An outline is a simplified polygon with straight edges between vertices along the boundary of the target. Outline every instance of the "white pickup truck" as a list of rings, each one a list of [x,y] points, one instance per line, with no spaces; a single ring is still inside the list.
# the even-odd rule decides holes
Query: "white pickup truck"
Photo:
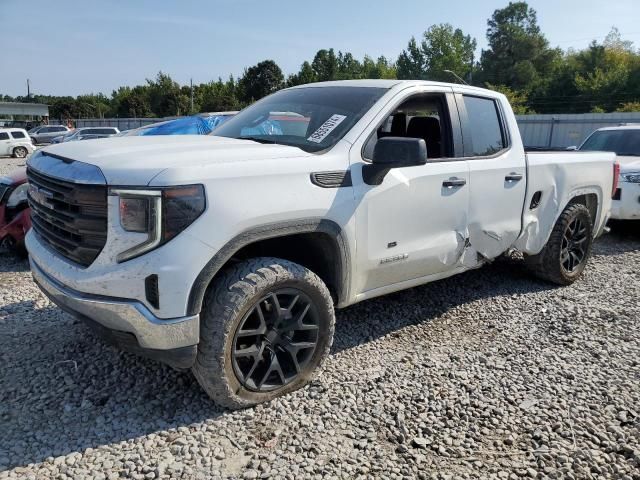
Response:
[[[535,275],[564,286],[576,280],[585,268],[593,239],[602,233],[611,208],[615,155],[607,153],[557,153],[525,154],[513,113],[505,97],[495,92],[464,86],[420,81],[369,80],[319,83],[282,90],[250,106],[208,136],[130,137],[60,144],[38,151],[28,162],[29,195],[33,225],[26,241],[34,278],[44,292],[63,309],[77,315],[117,344],[180,368],[191,368],[203,388],[217,403],[234,408],[255,405],[303,386],[328,354],[334,333],[335,309],[477,268],[513,248],[522,252]]]

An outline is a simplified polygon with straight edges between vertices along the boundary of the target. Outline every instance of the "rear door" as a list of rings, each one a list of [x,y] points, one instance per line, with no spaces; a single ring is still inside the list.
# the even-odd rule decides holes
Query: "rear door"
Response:
[[[470,181],[469,236],[470,245],[482,255],[489,258],[494,258],[510,248],[521,232],[523,205],[526,192],[526,161],[523,148],[517,131],[511,132],[515,119],[510,109],[504,107],[497,98],[479,95],[477,91],[458,87],[456,91],[456,101],[461,119],[465,157],[468,161]]]

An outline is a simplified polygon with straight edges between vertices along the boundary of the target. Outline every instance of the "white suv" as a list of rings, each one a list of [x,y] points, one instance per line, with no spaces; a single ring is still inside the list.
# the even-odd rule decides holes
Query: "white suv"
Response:
[[[24,158],[35,150],[35,148],[31,141],[30,137],[24,129],[10,128],[8,129],[0,129],[0,156],[12,156],[18,158]]]
[[[620,167],[619,185],[613,197],[611,218],[615,220],[640,220],[640,124],[604,128],[597,130],[587,138],[579,148],[580,151],[604,151],[616,153]]]

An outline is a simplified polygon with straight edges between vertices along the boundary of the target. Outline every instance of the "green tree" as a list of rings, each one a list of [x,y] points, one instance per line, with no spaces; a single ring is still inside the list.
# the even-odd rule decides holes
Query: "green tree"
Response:
[[[305,61],[301,66],[300,70],[297,74],[293,74],[288,77],[287,82],[287,86],[294,86],[306,84],[316,82],[316,75],[314,69],[308,61]]]
[[[412,37],[409,42],[406,50],[403,51],[398,58],[397,63],[397,77],[400,79],[426,79],[427,61],[422,50],[418,45],[414,37]]]
[[[339,52],[336,59],[337,67],[335,78],[338,80],[361,79],[363,73],[362,64],[358,60],[354,58],[352,54],[348,52],[345,53]]]
[[[495,11],[488,23],[487,37],[489,48],[481,53],[481,63],[480,82],[487,82],[497,85],[504,85],[517,90],[535,88],[549,74],[553,71],[556,61],[561,55],[561,51],[557,49],[551,49],[537,22],[537,13],[524,2],[510,2],[507,7]]]
[[[522,91],[517,91],[505,86],[498,86],[487,84],[487,88],[501,93],[506,96],[513,110],[516,115],[537,113],[529,108],[527,95]]]
[[[311,64],[313,70],[317,81],[326,81],[335,80],[338,69],[338,63],[337,58],[333,49],[326,50],[322,49],[317,52]]]
[[[397,78],[397,71],[396,66],[385,57],[381,56],[375,61],[369,56],[365,55],[362,64],[363,78],[374,79],[393,79]]]
[[[180,86],[167,74],[159,72],[154,80],[147,80],[148,88],[148,97],[150,106],[153,113],[159,117],[176,116],[187,114],[189,111],[189,97],[181,91]]]
[[[635,102],[630,102],[622,103],[616,110],[616,112],[640,112],[640,101],[633,101]]]
[[[243,77],[239,81],[239,86],[242,93],[241,99],[248,103],[258,100],[280,89],[284,86],[284,76],[279,66],[272,60],[265,60],[245,70]]]
[[[599,107],[605,111],[614,111],[622,101],[631,101],[635,98],[631,81],[638,63],[638,56],[631,43],[622,40],[618,31],[614,28],[609,34],[602,45],[593,42],[587,50],[578,55],[579,68],[575,77],[575,83],[578,94],[590,102],[593,108]]]
[[[201,98],[200,100],[201,110],[206,112],[227,111],[237,110],[242,108],[242,104],[237,95],[237,84],[232,76],[225,82],[220,78],[215,82],[211,82],[200,86],[200,92]]]
[[[474,54],[477,44],[473,38],[459,29],[455,29],[449,24],[432,25],[424,34],[420,44],[412,37],[408,44],[407,49],[400,54],[397,64],[397,72],[398,78],[409,79],[424,79],[444,81],[452,81],[451,74],[445,70],[453,71],[462,78],[466,77],[470,79],[474,63]]]

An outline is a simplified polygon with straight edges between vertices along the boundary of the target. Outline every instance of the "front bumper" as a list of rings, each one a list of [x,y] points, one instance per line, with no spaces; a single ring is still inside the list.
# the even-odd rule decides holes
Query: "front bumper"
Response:
[[[640,183],[620,182],[619,186],[620,192],[620,200],[612,200],[611,218],[617,220],[640,220]]]
[[[32,258],[30,258],[31,269],[35,281],[44,293],[57,305],[64,310],[77,316],[90,319],[108,330],[119,332],[126,332],[132,334],[142,349],[163,350],[170,350],[185,347],[191,347],[199,343],[199,315],[168,319],[161,319],[152,314],[143,304],[138,301],[83,293],[65,286],[44,272]]]

